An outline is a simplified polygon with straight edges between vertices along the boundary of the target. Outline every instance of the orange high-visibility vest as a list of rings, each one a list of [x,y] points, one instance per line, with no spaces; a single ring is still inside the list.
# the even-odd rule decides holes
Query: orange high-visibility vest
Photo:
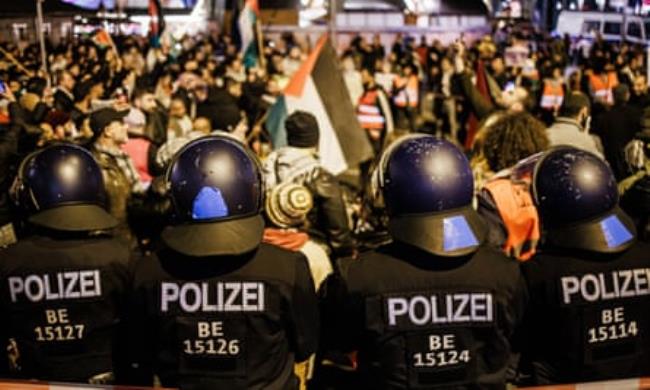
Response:
[[[383,130],[385,127],[386,121],[378,105],[378,94],[377,90],[369,90],[364,93],[360,99],[357,109],[357,117],[362,128],[369,132],[370,137],[375,140],[379,139]]]
[[[415,75],[411,75],[407,80],[401,77],[397,77],[395,80],[395,86],[398,91],[394,98],[394,102],[396,106],[402,108],[407,107],[417,107],[419,103],[419,83],[418,79]]]
[[[592,96],[595,100],[603,102],[607,104],[613,104],[613,90],[619,83],[615,72],[608,72],[604,79],[602,75],[590,74],[590,84],[591,88]]]
[[[559,109],[562,105],[564,97],[564,91],[562,83],[560,81],[552,80],[545,80],[543,92],[540,105],[543,109],[550,110],[555,110]]]
[[[541,236],[540,229],[540,222],[538,213],[529,190],[529,183],[520,183],[505,179],[496,179],[486,183],[484,187],[491,195],[496,205],[507,232],[507,238],[503,248],[504,252],[509,256],[513,257],[520,261],[528,261],[536,252],[536,248]]]

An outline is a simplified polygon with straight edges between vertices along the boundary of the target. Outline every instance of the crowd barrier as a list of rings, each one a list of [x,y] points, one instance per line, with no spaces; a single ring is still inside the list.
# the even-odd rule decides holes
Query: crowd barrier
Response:
[[[152,390],[155,388],[149,388],[125,386],[99,386],[83,384],[52,383],[36,382],[24,382],[0,381],[0,390],[98,390],[102,389],[107,390]],[[174,389],[156,387],[155,390],[172,390]]]

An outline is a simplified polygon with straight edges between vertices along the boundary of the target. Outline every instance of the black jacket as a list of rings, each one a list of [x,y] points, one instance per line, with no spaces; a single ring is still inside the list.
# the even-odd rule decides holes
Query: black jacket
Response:
[[[356,241],[349,226],[348,216],[341,186],[337,179],[329,172],[321,168],[310,178],[304,184],[310,191],[314,199],[314,207],[308,216],[311,227],[309,231],[312,236],[326,241],[330,246],[336,256],[343,256],[350,255],[356,247]]]
[[[499,108],[491,101],[483,96],[473,82],[471,74],[466,72],[460,74],[456,74],[453,80],[463,97],[464,97],[479,121],[486,119],[490,115],[499,110]],[[490,77],[489,75],[486,71],[486,77]]]
[[[631,188],[627,189],[621,196],[620,204],[622,209],[635,221],[639,235],[643,239],[647,241],[650,237],[650,175],[646,174],[634,183]]]
[[[610,164],[617,180],[621,180],[628,176],[629,174],[625,160],[624,147],[634,138],[635,134],[641,130],[642,115],[642,111],[636,107],[628,104],[623,105],[615,105],[609,110],[604,112],[598,117],[594,126],[595,133],[599,136],[603,144],[605,157]]]
[[[314,200],[314,206],[308,215],[308,226],[305,227],[311,236],[328,244],[336,256],[344,256],[352,254],[356,247],[356,243],[350,228],[341,184],[331,173],[321,166],[314,155],[299,148],[280,148],[266,159],[264,166],[264,173],[270,186],[289,181],[302,185],[308,188]]]
[[[169,117],[166,111],[161,107],[157,107],[152,113],[146,113],[146,119],[145,134],[152,142],[152,143],[158,147],[162,145],[167,139],[167,132],[169,121]]]
[[[139,262],[135,271],[133,306],[131,319],[132,357],[139,368],[128,381],[150,385],[154,372],[165,386],[187,389],[298,389],[298,382],[293,372],[293,362],[307,359],[316,350],[318,331],[318,308],[312,279],[306,260],[302,254],[263,244],[257,250],[246,255],[192,258],[167,250]]]
[[[68,238],[34,235],[0,251],[0,319],[0,345],[5,347],[10,339],[15,340],[19,354],[17,369],[7,372],[7,365],[0,361],[0,376],[51,381],[88,382],[94,376],[117,371],[117,363],[123,351],[119,343],[125,305],[129,280],[128,264],[130,256],[126,247],[112,238]],[[4,352],[0,359],[7,359]]]
[[[626,252],[616,255],[601,255],[593,253],[560,251],[540,255],[523,264],[523,272],[528,283],[531,301],[525,320],[525,333],[522,339],[527,341],[522,350],[522,361],[527,362],[535,384],[570,383],[645,376],[650,375],[650,314],[648,310],[650,303],[650,246],[638,243]]]
[[[54,108],[57,110],[63,111],[67,113],[71,113],[74,107],[74,98],[69,95],[63,91],[59,89],[57,89],[54,94]]]
[[[394,243],[363,255],[357,260],[344,261],[341,265],[340,275],[330,278],[326,287],[323,308],[323,326],[325,347],[339,348],[345,351],[358,350],[358,364],[366,389],[396,389],[452,387],[457,388],[504,388],[512,338],[523,314],[527,297],[524,281],[516,262],[491,249],[482,248],[472,255],[459,258],[441,258],[402,243]]]
[[[649,106],[650,106],[650,95],[647,93],[639,95],[638,95],[633,92],[629,102],[629,105],[633,106],[638,109],[642,111]]]

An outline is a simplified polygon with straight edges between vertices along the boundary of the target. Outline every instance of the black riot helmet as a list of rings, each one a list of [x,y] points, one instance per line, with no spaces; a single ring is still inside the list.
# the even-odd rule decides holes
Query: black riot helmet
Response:
[[[192,141],[180,150],[175,156],[168,169],[166,177],[173,206],[175,218],[174,225],[165,229],[162,234],[163,240],[171,249],[190,256],[232,255],[246,253],[258,247],[262,240],[264,223],[261,215],[264,192],[261,168],[256,156],[237,140],[227,135],[213,135]]]
[[[118,221],[105,211],[106,196],[102,173],[96,161],[88,151],[76,145],[65,143],[50,146],[29,155],[21,162],[14,188],[16,202],[21,209],[28,214],[28,221],[35,225],[57,230],[74,232],[104,230],[115,227]]]
[[[563,248],[585,250],[601,253],[614,253],[627,249],[635,242],[636,230],[632,221],[619,207],[619,196],[616,179],[607,163],[597,156],[586,151],[566,146],[561,146],[534,156],[519,163],[514,169],[515,177],[526,178],[531,181],[533,198],[538,210],[547,242],[552,246]]]
[[[474,192],[473,176],[467,159],[461,151],[450,142],[427,135],[406,136],[392,144],[383,154],[373,180],[376,189],[375,193],[381,196],[389,216],[389,231],[394,239],[410,244],[436,255],[449,257],[466,255],[475,251],[485,239],[486,231],[485,224],[472,207]]]

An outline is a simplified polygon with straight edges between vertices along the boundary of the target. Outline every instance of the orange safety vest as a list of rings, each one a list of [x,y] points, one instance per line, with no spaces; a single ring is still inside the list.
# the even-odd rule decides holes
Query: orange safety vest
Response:
[[[607,104],[613,104],[613,90],[619,83],[615,72],[608,72],[604,80],[602,75],[597,75],[592,73],[590,76],[590,84],[591,88],[592,96],[595,100],[603,102]]]
[[[544,85],[540,106],[544,109],[549,110],[555,110],[559,109],[562,105],[564,97],[564,90],[561,82],[554,80],[545,80]]]
[[[504,252],[509,256],[513,257],[520,261],[528,261],[536,252],[536,248],[541,236],[540,229],[540,219],[529,190],[529,184],[525,182],[515,182],[508,179],[497,179],[487,182],[484,187],[491,194],[507,232],[507,238],[503,248]]]
[[[397,77],[395,80],[395,86],[398,91],[394,98],[394,102],[396,106],[402,108],[407,107],[417,107],[419,103],[419,84],[418,79],[415,75],[411,75],[407,80],[401,77]]]
[[[378,98],[378,94],[377,90],[369,90],[364,93],[360,99],[357,109],[357,117],[362,128],[369,132],[370,137],[375,140],[380,139],[382,131],[385,127],[386,121],[377,103]]]

